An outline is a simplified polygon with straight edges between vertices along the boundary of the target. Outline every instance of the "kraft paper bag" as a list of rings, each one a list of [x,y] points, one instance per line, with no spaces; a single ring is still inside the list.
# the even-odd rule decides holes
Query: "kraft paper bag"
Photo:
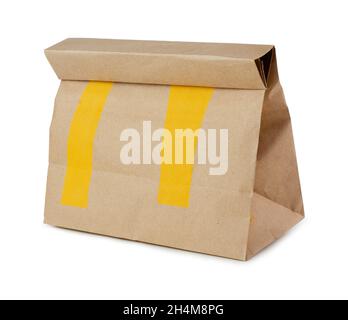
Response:
[[[82,39],[68,39],[44,51],[61,82],[56,99],[50,134],[50,151],[45,216],[45,222],[50,225],[247,261],[303,219],[304,213],[290,118],[278,76],[275,50],[273,46],[198,43]]]

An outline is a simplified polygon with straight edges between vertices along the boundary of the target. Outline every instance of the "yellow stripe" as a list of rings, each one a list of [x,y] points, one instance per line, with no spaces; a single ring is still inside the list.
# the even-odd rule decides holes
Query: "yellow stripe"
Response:
[[[88,207],[88,201],[89,189],[92,173],[93,145],[96,132],[101,115],[108,96],[112,87],[112,83],[104,82],[89,82],[86,87],[81,97],[73,117],[70,129],[67,146],[67,166],[62,195],[61,204],[69,206],[74,206],[82,208]]]
[[[190,129],[194,131],[201,128],[205,113],[214,91],[212,88],[191,87],[177,86],[172,86],[170,89],[168,107],[165,124],[165,128],[171,132],[172,137],[175,137],[175,129]],[[186,154],[186,143],[181,149],[175,146],[175,138],[172,145],[166,145],[166,139],[163,139],[164,153],[167,147],[171,147],[173,152],[167,154],[172,154],[172,164],[164,163],[161,166],[161,171],[158,201],[161,204],[182,207],[189,207],[189,203],[191,184],[193,169],[193,164],[186,163],[188,159],[192,159],[196,150],[197,144],[196,138],[192,150],[192,154]],[[186,161],[182,164],[175,163],[175,159],[180,159],[182,155]]]

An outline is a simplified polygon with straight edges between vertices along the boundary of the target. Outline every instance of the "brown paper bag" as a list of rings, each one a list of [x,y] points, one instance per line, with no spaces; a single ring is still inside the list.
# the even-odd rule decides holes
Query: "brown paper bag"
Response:
[[[303,219],[304,213],[289,113],[278,78],[275,50],[272,46],[142,41],[79,39],[68,39],[44,51],[47,57],[62,82],[57,95],[50,133],[50,154],[45,213],[45,222],[56,226],[242,260],[248,259],[270,244]]]

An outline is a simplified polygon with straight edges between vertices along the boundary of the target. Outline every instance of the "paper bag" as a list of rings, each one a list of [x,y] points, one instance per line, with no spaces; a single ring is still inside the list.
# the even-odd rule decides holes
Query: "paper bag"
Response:
[[[68,39],[44,51],[61,82],[56,99],[50,134],[50,152],[45,214],[45,222],[50,225],[241,260],[248,260],[304,218],[304,214],[289,112],[279,83],[275,50],[273,46],[199,43],[82,39]]]

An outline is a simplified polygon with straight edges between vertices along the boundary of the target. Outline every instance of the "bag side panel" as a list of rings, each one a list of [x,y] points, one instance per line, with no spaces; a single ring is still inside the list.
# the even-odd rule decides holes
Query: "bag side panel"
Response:
[[[248,245],[249,257],[251,257],[278,238],[294,225],[304,218],[304,213],[303,203],[295,150],[290,116],[281,85],[278,76],[276,58],[274,53],[269,79],[270,86],[266,93],[263,107],[256,169],[255,184],[252,209],[252,217]]]

